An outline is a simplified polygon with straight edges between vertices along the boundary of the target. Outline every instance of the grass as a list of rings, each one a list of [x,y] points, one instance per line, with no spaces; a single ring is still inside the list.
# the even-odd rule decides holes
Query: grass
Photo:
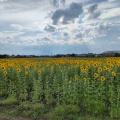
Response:
[[[17,104],[18,102],[16,98],[12,97],[8,97],[7,99],[0,100],[0,105],[4,105],[2,106],[7,105]]]
[[[120,120],[118,119],[113,119],[108,117],[104,117],[100,115],[98,116],[93,116],[89,115],[89,114],[85,116],[82,114],[80,114],[80,112],[77,107],[78,106],[69,106],[71,105],[63,106],[59,105],[53,108],[49,109],[48,110],[47,106],[45,107],[44,108],[42,104],[37,104],[33,105],[26,108],[27,107],[23,105],[23,107],[24,108],[20,109],[21,105],[15,105],[17,104],[13,105],[13,104],[8,106],[6,105],[4,106],[0,106],[0,120]],[[34,109],[36,108],[37,111],[36,112],[30,109],[33,109],[33,107],[34,105]],[[25,104],[24,102],[23,104]]]

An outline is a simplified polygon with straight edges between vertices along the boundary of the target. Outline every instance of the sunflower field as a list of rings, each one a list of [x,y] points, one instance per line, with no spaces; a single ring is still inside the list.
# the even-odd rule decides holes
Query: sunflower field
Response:
[[[77,116],[84,115],[91,115],[96,116],[100,115],[103,116],[107,116],[111,118],[116,118],[120,119],[120,58],[115,57],[107,58],[18,58],[0,59],[0,106],[8,105],[12,104],[16,105],[19,111],[24,111],[24,113],[28,110],[32,112],[29,115],[33,114],[34,117],[45,114],[50,117],[48,118],[54,120],[55,112],[59,116],[63,116],[62,120],[66,119],[71,120],[77,120],[78,117],[75,118],[74,114],[77,114]],[[60,120],[57,117],[56,120]],[[54,114],[52,117],[52,113]],[[69,115],[74,115],[72,116]]]

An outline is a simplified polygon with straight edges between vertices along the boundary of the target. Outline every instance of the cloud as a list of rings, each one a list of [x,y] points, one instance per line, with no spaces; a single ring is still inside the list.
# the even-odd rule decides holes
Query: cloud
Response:
[[[58,7],[59,5],[59,0],[50,0],[50,2],[53,6]]]
[[[73,38],[77,39],[80,38],[80,40],[83,36],[81,32],[78,33],[74,35],[76,36]]]
[[[63,24],[68,24],[69,22],[74,20],[74,19],[79,17],[79,15],[83,13],[83,11],[82,4],[78,3],[71,3],[69,8],[65,9],[59,9],[54,12],[52,16],[53,24],[55,25],[59,23],[60,22]]]
[[[95,13],[93,12],[97,9],[98,5],[99,4],[95,4],[91,5],[88,9],[88,11],[90,14]]]
[[[45,37],[40,40],[51,41],[49,38]]]
[[[59,7],[60,5],[65,6],[66,0],[50,0],[50,4],[56,7]]]
[[[50,0],[5,0],[7,1],[3,0],[5,1],[3,5],[2,3],[0,6],[2,6],[2,7],[5,11],[18,12],[29,10],[33,10],[38,9],[43,10],[44,9],[46,11],[50,11],[52,7],[54,9],[52,5],[50,5]]]
[[[55,32],[57,30],[54,26],[50,25],[47,25],[44,29],[45,31],[50,32]]]
[[[64,36],[68,36],[68,33],[64,32],[63,35]]]
[[[23,25],[17,24],[12,24],[10,25],[13,29],[14,28],[20,31],[29,30],[32,28],[21,26]]]
[[[108,19],[116,17],[120,17],[120,11],[119,13],[120,9],[119,7],[115,8],[114,8],[106,10],[103,11],[100,17],[100,19]]]
[[[17,44],[15,45],[19,44],[19,39],[15,39],[24,34],[24,32],[21,32],[17,31],[19,32],[9,31],[3,31],[5,32],[0,32],[0,44],[5,45],[10,45]]]
[[[111,23],[105,22],[99,20],[97,21],[93,21],[89,22],[89,20],[87,23],[87,21],[84,23],[80,24],[78,28],[74,33],[73,36],[74,34],[74,39],[85,41],[89,40],[87,41],[90,43],[94,43],[94,41],[93,40],[100,37],[107,36],[108,31],[112,28],[112,27]]]
[[[117,0],[113,2],[108,2],[108,1],[100,3],[98,7],[98,9],[102,10],[102,11],[110,9],[117,8],[120,6],[120,1],[118,0],[117,2]]]
[[[52,3],[48,0],[0,0],[0,12],[1,10],[0,17],[0,49],[6,48],[4,50],[5,52],[9,46],[8,53],[11,49],[11,53],[15,51],[19,53],[19,51],[17,48],[25,48],[22,53],[24,54],[24,51],[30,51],[30,53],[39,53],[41,48],[43,48],[51,51],[52,47],[56,48],[52,52],[56,53],[56,54],[62,51],[67,53],[71,51],[72,52],[76,52],[76,45],[78,48],[85,45],[94,51],[100,50],[104,51],[102,47],[106,48],[111,41],[111,49],[114,44],[115,48],[119,48],[120,40],[119,33],[120,29],[119,25],[120,25],[119,19],[120,15],[119,0],[51,0]],[[39,52],[32,52],[37,50]],[[13,49],[16,45],[16,49]],[[41,54],[44,53],[42,50]],[[79,53],[80,49],[79,48],[78,53]],[[42,46],[46,46],[45,48]],[[29,50],[26,48],[30,48]],[[82,4],[78,3],[81,2]],[[83,53],[83,51],[80,52]],[[49,52],[46,53],[49,54]]]
[[[8,0],[0,0],[0,2],[4,2]]]
[[[119,0],[117,0],[108,0],[108,2],[115,2]]]
[[[101,12],[99,11],[95,11],[94,13],[90,14],[87,15],[87,19],[89,20],[98,18],[101,14]]]
[[[13,39],[18,36],[24,34],[24,32],[21,32],[17,31],[19,32],[9,31],[3,31],[5,32],[0,32],[0,39],[10,38]]]
[[[66,0],[60,0],[60,3],[64,6],[66,2]]]
[[[96,19],[101,15],[101,11],[99,10],[98,9],[98,4],[94,4],[90,6],[89,5],[88,10],[83,20],[86,21],[84,20],[89,20]]]
[[[112,28],[112,24],[107,22],[102,22],[98,24],[95,30],[97,30],[98,34],[101,36],[106,36],[107,35],[107,31],[111,29]]]

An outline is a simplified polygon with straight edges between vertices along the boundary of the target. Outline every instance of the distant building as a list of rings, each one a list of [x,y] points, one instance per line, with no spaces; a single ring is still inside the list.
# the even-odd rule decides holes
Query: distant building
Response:
[[[103,54],[95,54],[95,57],[103,57]]]
[[[86,57],[86,54],[78,54],[80,55],[76,55],[79,57]]]
[[[120,54],[120,51],[106,51],[102,53],[104,57],[105,56],[112,56],[110,57],[117,55],[115,54]]]
[[[85,56],[88,57],[95,57],[95,54],[91,53],[89,53]]]

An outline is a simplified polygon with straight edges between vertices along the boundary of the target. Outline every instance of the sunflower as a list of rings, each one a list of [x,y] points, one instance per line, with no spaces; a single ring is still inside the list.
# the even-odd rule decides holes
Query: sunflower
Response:
[[[102,72],[102,68],[98,68],[98,72]]]
[[[94,63],[93,66],[96,67],[97,67],[97,63]]]
[[[77,79],[78,79],[78,75],[75,75],[74,78]]]
[[[26,65],[25,68],[28,69],[30,67]]]
[[[100,78],[101,81],[104,81],[105,79],[104,75],[103,77],[102,75]]]
[[[27,72],[23,73],[26,75],[29,73]]]
[[[5,66],[0,67],[3,69],[1,70],[5,70]]]
[[[97,78],[98,76],[98,74],[96,73],[94,73],[94,77]]]
[[[107,64],[110,64],[112,62],[108,61],[107,60]]]
[[[107,71],[110,72],[110,68],[107,68]]]
[[[7,71],[4,71],[4,75],[7,75]]]
[[[38,70],[38,74],[41,74],[41,70]]]
[[[88,80],[86,79],[88,78],[83,78],[84,81]]]
[[[22,71],[18,68],[17,71],[18,73]]]
[[[86,69],[82,68],[81,71],[83,73],[87,72],[86,71]]]
[[[92,78],[87,78],[87,80],[90,80]]]
[[[107,70],[107,67],[105,66],[102,68],[105,70]]]
[[[112,76],[116,76],[116,73],[114,72],[112,72]]]

